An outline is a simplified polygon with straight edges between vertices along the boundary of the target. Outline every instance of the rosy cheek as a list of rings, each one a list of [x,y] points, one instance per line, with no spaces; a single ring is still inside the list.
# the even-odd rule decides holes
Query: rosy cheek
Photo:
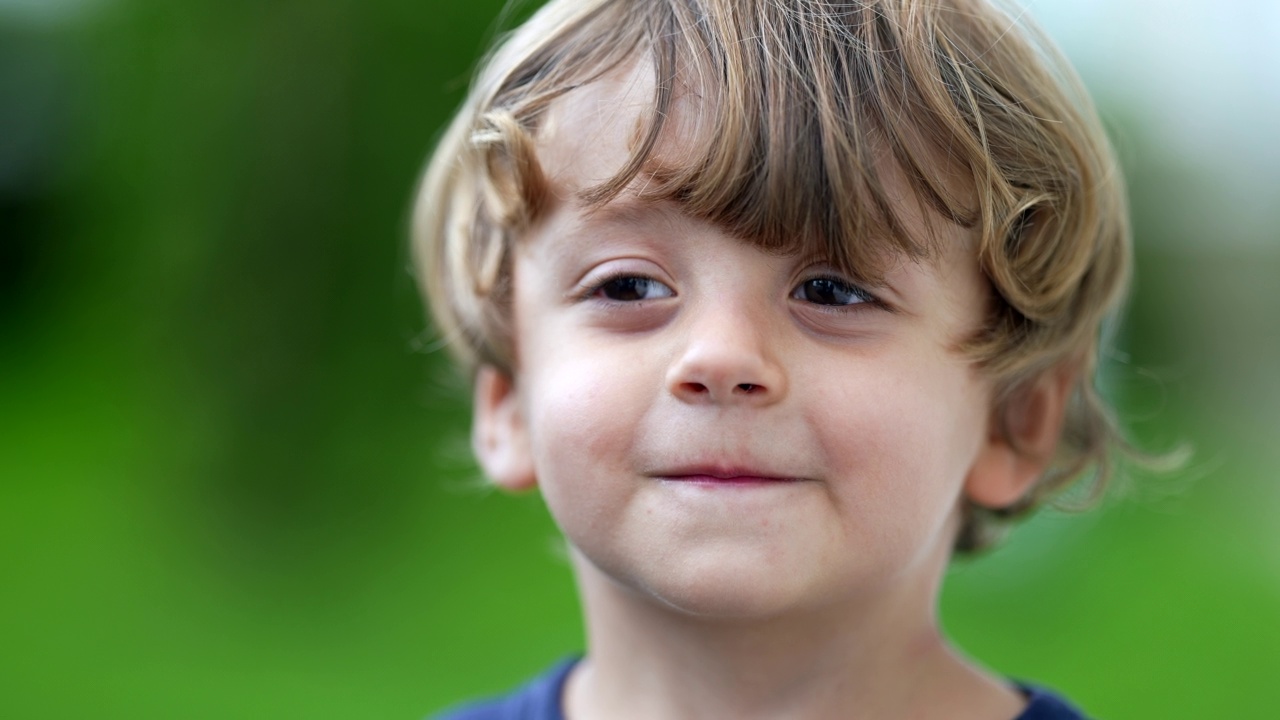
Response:
[[[626,397],[625,386],[616,375],[585,360],[562,355],[558,358],[553,357],[537,371],[530,384],[536,394],[529,399],[528,414],[535,458],[541,472],[561,482],[578,482],[581,476],[593,473],[591,465],[615,463],[628,442],[627,418],[636,399]]]
[[[607,552],[604,538],[613,537],[628,506],[627,496],[635,490],[634,471],[629,462],[634,427],[627,417],[628,408],[607,381],[602,383],[598,375],[587,377],[581,365],[566,365],[539,386],[539,397],[534,400],[537,414],[531,417],[535,467],[541,492],[552,516],[571,543],[594,556]]]

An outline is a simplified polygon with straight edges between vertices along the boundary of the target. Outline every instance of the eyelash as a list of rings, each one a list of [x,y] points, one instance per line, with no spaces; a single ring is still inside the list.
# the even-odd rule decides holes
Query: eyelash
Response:
[[[885,308],[885,304],[877,297],[859,286],[837,276],[831,275],[819,275],[802,280],[792,291],[788,297],[801,301],[823,312],[832,313],[845,313],[861,311],[866,306]],[[857,298],[860,302],[848,303],[824,303],[810,302],[799,296],[806,285],[818,281],[823,281],[831,283],[841,288]]]
[[[656,279],[642,274],[624,271],[609,275],[587,287],[579,296],[579,300],[597,299],[603,302],[615,305],[624,305],[639,304],[649,300],[665,299],[676,295],[675,291],[666,284]],[[667,289],[671,294],[654,298],[643,298],[635,300],[621,300],[601,296],[604,290],[611,284],[621,280],[633,280],[656,284]]]

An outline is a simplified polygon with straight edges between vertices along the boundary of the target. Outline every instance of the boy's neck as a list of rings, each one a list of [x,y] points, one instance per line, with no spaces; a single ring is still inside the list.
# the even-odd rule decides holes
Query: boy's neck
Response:
[[[1024,704],[1017,692],[971,666],[948,647],[936,624],[936,599],[946,556],[927,572],[856,606],[831,606],[769,619],[734,620],[706,619],[668,608],[619,585],[578,555],[575,560],[587,622],[588,656],[571,675],[564,701],[568,720],[731,717],[738,718],[824,718],[892,720],[897,717],[1002,720],[1015,717]]]

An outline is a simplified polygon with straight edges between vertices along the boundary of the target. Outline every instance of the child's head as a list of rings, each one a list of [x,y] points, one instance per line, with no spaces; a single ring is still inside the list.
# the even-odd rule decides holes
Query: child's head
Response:
[[[852,461],[866,482],[904,480],[926,489],[874,488],[836,502],[948,508],[947,544],[968,550],[988,543],[997,522],[1034,508],[1090,465],[1104,472],[1115,432],[1093,386],[1102,322],[1116,310],[1128,279],[1129,245],[1123,185],[1105,136],[1073,74],[1038,34],[988,0],[821,2],[753,0],[552,0],[492,54],[431,162],[417,206],[414,249],[437,325],[468,370],[482,370],[477,402],[490,423],[479,443],[503,447],[484,464],[516,485],[546,472],[584,472],[612,460],[645,477],[742,461],[755,470],[803,476],[806,453]],[[619,522],[605,507],[585,507],[562,525]],[[782,395],[803,393],[829,401],[781,411]],[[581,409],[614,402],[618,427]],[[581,465],[564,464],[556,443],[572,443]],[[769,420],[739,422],[743,411]],[[779,446],[757,456],[746,447]],[[716,310],[716,296],[736,305]]]

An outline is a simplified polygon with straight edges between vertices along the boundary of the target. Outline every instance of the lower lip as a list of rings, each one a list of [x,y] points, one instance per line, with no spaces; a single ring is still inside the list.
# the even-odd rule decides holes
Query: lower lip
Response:
[[[699,475],[677,476],[664,478],[671,482],[709,486],[750,487],[755,486],[765,486],[784,485],[798,481],[792,478],[781,478],[746,476],[722,477]]]

